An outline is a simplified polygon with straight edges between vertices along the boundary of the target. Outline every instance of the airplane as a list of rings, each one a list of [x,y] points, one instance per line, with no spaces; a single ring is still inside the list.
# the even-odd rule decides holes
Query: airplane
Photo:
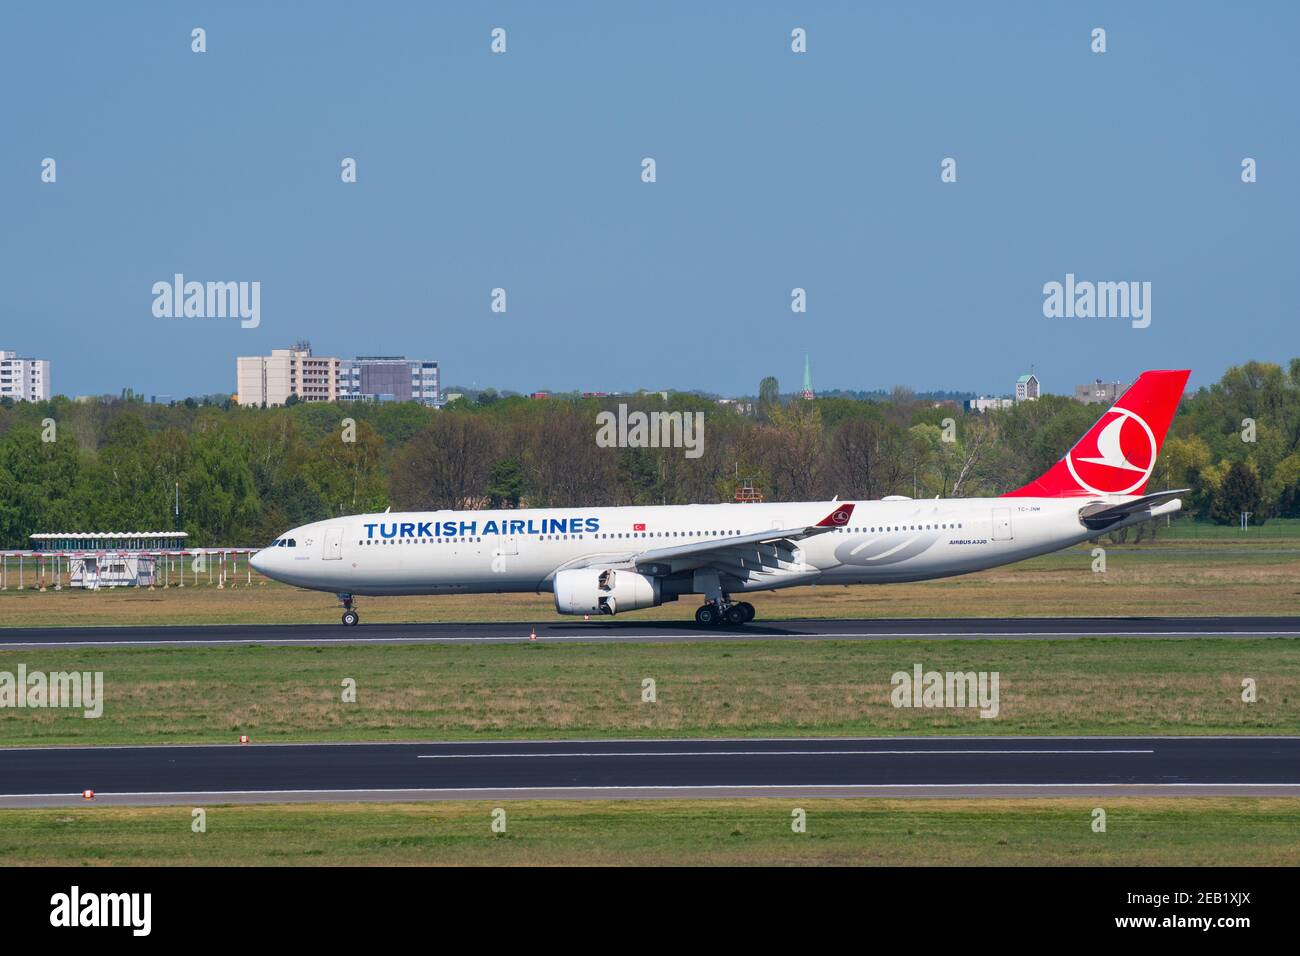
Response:
[[[342,624],[357,625],[357,596],[551,592],[560,615],[615,615],[702,595],[695,617],[701,625],[749,623],[755,616],[753,605],[736,596],[808,584],[876,584],[926,580],[975,572],[1050,553],[1180,509],[1182,489],[1145,493],[1167,430],[1183,395],[1189,370],[1145,371],[1059,461],[1033,482],[999,497],[914,499],[892,494],[880,500],[708,504],[380,513],[328,519],[293,528],[250,559],[254,570],[288,585],[336,593],[343,607]]]

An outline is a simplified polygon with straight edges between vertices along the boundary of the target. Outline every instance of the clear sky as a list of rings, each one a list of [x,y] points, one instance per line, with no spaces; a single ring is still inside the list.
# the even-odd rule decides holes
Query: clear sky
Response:
[[[82,395],[129,388],[177,396],[234,390],[234,358],[309,339],[319,355],[398,354],[441,361],[444,384],[586,390],[676,388],[752,394],[765,374],[797,389],[807,350],[817,388],[945,388],[1004,393],[1031,364],[1051,392],[1097,377],[1128,380],[1144,367],[1192,367],[1192,386],[1213,382],[1229,364],[1300,355],[1296,278],[1300,260],[1299,5],[1292,3],[1023,3],[6,3],[0,6],[0,276],[0,347],[52,360],[55,391]],[[236,320],[155,318],[151,287],[180,271],[188,280],[261,282],[261,326],[244,330]],[[1078,279],[1151,282],[1151,326],[1140,330],[1123,320],[1045,318],[1043,283]],[[340,182],[342,158],[357,159],[358,183]],[[807,289],[807,313],[791,313],[791,288]],[[489,51],[491,28],[506,29],[507,53]],[[506,288],[507,313],[489,311],[492,288]],[[207,53],[191,53],[192,28],[207,30]],[[957,160],[957,183],[939,181],[944,157]],[[1257,160],[1258,182],[1241,182],[1242,158]],[[791,52],[793,28],[806,28],[808,53]],[[41,183],[43,158],[57,160],[57,183]],[[641,182],[642,158],[656,159],[657,183]],[[1091,52],[1093,27],[1106,29],[1106,53]]]

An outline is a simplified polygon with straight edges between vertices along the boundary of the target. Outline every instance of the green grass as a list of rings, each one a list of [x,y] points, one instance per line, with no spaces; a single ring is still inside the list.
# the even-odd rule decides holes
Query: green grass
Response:
[[[1071,641],[848,641],[645,644],[383,645],[314,647],[114,648],[0,651],[0,671],[16,672],[20,662],[30,670],[104,672],[104,716],[94,720],[67,709],[0,709],[0,745],[202,742],[232,742],[242,733],[260,741],[394,740],[487,738],[926,734],[1300,734],[1300,639],[1167,639],[1091,638]],[[997,671],[1000,675],[1000,715],[982,720],[974,709],[900,709],[890,705],[891,675],[917,664],[939,671]],[[1257,680],[1259,702],[1241,702],[1242,679]],[[656,680],[657,703],[641,702],[644,678]],[[357,702],[341,701],[343,679],[356,680]]]
[[[0,865],[757,865],[761,864],[928,865],[1286,865],[1300,865],[1300,799],[1160,799],[1100,797],[1086,800],[795,800],[462,802],[423,804],[322,804],[207,807],[206,833],[193,833],[191,807],[79,807],[74,809],[0,810]],[[506,811],[506,833],[490,831],[491,812],[499,805]],[[1092,832],[1093,808],[1106,810],[1106,833]],[[806,811],[806,833],[791,831],[793,809]]]
[[[1184,517],[1158,529],[1157,541],[1198,540],[1208,540],[1239,543],[1244,545],[1263,540],[1300,542],[1300,518],[1270,518],[1262,524],[1251,524],[1244,532],[1239,525],[1220,525],[1207,521],[1194,520]]]

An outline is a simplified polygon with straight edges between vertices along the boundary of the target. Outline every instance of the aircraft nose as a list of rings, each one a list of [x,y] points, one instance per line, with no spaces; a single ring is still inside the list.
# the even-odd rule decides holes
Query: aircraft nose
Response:
[[[266,570],[268,565],[267,555],[268,549],[262,549],[250,557],[249,561],[252,568],[262,574],[266,574]]]

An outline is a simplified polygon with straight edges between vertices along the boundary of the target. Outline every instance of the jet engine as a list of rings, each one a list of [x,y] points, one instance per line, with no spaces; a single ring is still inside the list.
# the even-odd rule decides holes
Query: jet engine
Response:
[[[619,612],[657,606],[662,603],[660,579],[632,571],[603,568],[561,570],[555,575],[553,588],[556,610],[562,614],[615,614]]]

